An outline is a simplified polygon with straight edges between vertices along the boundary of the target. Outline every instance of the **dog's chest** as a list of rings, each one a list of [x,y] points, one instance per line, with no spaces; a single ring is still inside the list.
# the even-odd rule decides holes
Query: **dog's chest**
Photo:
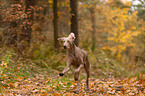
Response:
[[[81,59],[82,58],[70,57],[71,61],[70,59],[71,63],[71,65],[77,68],[77,67],[81,66],[79,65],[83,63]]]
[[[82,50],[80,48],[76,47],[75,48],[75,49],[71,51],[69,51],[67,56],[69,57],[67,58],[71,63],[71,65],[77,68],[78,67],[82,64],[83,64],[84,60],[83,59],[84,55]]]

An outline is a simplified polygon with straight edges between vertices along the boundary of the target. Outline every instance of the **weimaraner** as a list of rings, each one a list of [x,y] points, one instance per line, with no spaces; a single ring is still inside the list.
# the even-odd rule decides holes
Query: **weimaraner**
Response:
[[[60,73],[58,74],[61,76],[62,76],[69,70],[71,65],[75,68],[75,72],[74,77],[75,81],[77,81],[77,88],[75,92],[79,92],[79,78],[78,80],[80,71],[83,67],[85,70],[87,75],[86,86],[86,90],[89,91],[89,82],[90,68],[90,64],[86,51],[85,51],[82,49],[81,49],[74,44],[75,37],[74,33],[70,33],[68,37],[64,37],[60,38],[57,39],[63,41],[63,46],[65,50],[66,48],[67,52],[67,63],[66,61],[67,65],[66,68]]]

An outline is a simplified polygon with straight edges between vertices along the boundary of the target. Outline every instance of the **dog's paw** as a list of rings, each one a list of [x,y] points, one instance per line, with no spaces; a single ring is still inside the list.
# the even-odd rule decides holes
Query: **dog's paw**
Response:
[[[63,76],[64,74],[63,73],[59,73],[59,76]]]
[[[75,90],[74,92],[73,90],[74,93],[79,94],[79,90]]]

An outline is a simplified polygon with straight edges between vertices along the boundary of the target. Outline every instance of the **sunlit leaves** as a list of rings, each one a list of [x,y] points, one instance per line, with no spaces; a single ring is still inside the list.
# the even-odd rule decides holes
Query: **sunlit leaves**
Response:
[[[144,27],[140,27],[139,24],[137,14],[138,14],[137,11],[132,11],[131,13],[131,2],[126,0],[109,0],[101,2],[96,2],[100,0],[94,0],[92,1],[85,1],[80,3],[80,7],[79,5],[81,11],[80,12],[81,23],[80,23],[82,32],[87,32],[84,34],[86,34],[92,31],[91,24],[91,14],[87,14],[89,13],[88,9],[92,8],[95,10],[96,22],[96,43],[98,43],[100,39],[102,46],[103,45],[105,46],[101,47],[104,49],[106,46],[106,49],[110,50],[114,55],[112,55],[116,58],[122,58],[127,50],[127,48],[131,48],[135,51],[137,47],[136,43],[135,38],[137,38],[141,35],[143,31],[140,30]],[[102,36],[107,36],[104,38],[99,38]],[[101,42],[105,39],[106,42]],[[84,36],[81,37],[84,38]],[[86,44],[84,43],[83,43],[84,45]],[[142,25],[141,23],[140,25]],[[96,47],[98,47],[97,45]],[[89,42],[89,39],[88,40]]]
[[[112,51],[116,53],[117,53],[117,57],[119,58],[123,57],[121,55],[122,52],[126,50],[127,47],[135,47],[135,43],[133,41],[134,37],[138,36],[140,33],[139,29],[138,31],[137,29],[138,25],[137,24],[137,14],[138,13],[134,12],[131,14],[128,13],[129,9],[127,8],[122,8],[124,9],[117,7],[119,8],[116,7],[115,6],[113,10],[109,9],[113,12],[107,13],[111,15],[112,16],[107,19],[112,23],[112,27],[110,31],[109,29],[110,36],[108,38],[109,41],[112,41],[112,45],[109,46],[113,48],[114,49],[110,51]]]

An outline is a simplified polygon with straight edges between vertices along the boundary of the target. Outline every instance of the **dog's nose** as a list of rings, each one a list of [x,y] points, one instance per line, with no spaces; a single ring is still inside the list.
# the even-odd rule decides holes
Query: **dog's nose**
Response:
[[[66,48],[66,46],[62,46],[64,47],[65,50]]]

